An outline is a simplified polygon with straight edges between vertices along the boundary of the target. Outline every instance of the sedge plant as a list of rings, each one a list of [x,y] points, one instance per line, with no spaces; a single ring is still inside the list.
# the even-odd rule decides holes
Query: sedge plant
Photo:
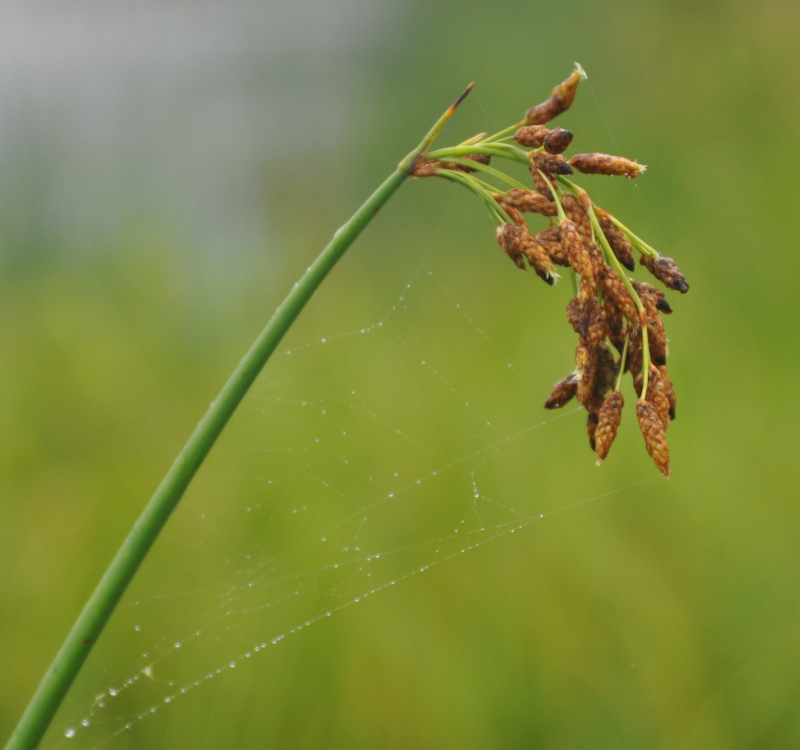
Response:
[[[550,286],[559,279],[558,266],[570,273],[575,293],[567,308],[567,317],[579,338],[573,370],[555,386],[544,407],[559,408],[575,397],[586,410],[590,443],[599,463],[606,458],[620,423],[624,401],[619,384],[624,371],[632,374],[637,397],[636,413],[648,453],[665,477],[671,473],[665,431],[675,416],[675,394],[667,367],[667,340],[661,315],[673,312],[661,289],[628,276],[635,269],[634,251],[640,254],[640,263],[668,288],[686,293],[689,285],[673,260],[663,256],[590,199],[586,191],[570,179],[574,172],[637,177],[645,167],[622,157],[593,153],[564,156],[574,137],[570,130],[549,127],[549,122],[570,107],[585,72],[579,67],[552,91],[550,98],[528,110],[523,120],[495,134],[481,134],[453,147],[431,150],[435,139],[474,85],[470,85],[444,113],[418,145],[339,230],[290,291],[208,409],[122,545],[81,612],[8,741],[5,750],[30,750],[38,746],[72,683],[134,575],[242,399],[306,304],[344,253],[407,178],[438,177],[462,185],[478,197],[496,225],[496,241],[519,269],[530,267]],[[495,165],[500,161],[527,166],[534,186],[527,186]],[[533,235],[523,213],[540,214],[549,225]]]

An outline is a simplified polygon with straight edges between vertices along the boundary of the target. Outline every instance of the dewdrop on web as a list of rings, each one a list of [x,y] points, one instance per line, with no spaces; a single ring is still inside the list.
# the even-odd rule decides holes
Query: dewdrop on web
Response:
[[[600,153],[578,153],[568,158],[565,153],[572,144],[574,133],[562,127],[550,128],[550,122],[570,109],[585,71],[577,62],[573,73],[553,89],[548,99],[528,109],[522,121],[494,135],[479,134],[456,147],[429,152],[417,161],[412,174],[417,177],[438,176],[464,185],[481,199],[496,223],[496,241],[519,270],[530,268],[549,286],[561,279],[557,267],[568,269],[576,294],[567,306],[567,320],[579,338],[573,370],[555,385],[544,408],[559,409],[574,398],[586,411],[589,442],[599,465],[606,459],[617,435],[625,402],[620,388],[623,374],[630,373],[637,397],[635,412],[647,452],[665,478],[671,471],[666,432],[676,415],[676,396],[667,365],[668,347],[663,316],[673,312],[662,289],[628,275],[636,270],[635,254],[639,255],[639,264],[669,290],[686,293],[690,286],[674,260],[660,254],[608,211],[596,204],[572,178],[575,173],[638,178],[647,167],[625,157]],[[527,165],[534,186],[525,185],[496,168],[498,158]],[[525,215],[540,217],[547,225],[534,234]],[[504,190],[498,189],[490,180],[504,182]]]

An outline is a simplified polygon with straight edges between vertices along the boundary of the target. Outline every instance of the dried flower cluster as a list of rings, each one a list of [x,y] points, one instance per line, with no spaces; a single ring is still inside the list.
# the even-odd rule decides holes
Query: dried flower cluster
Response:
[[[646,167],[623,157],[594,153],[577,154],[568,159],[563,154],[573,141],[573,133],[560,127],[551,129],[548,123],[570,107],[585,72],[579,67],[553,90],[548,100],[527,110],[524,121],[493,136],[479,135],[458,147],[431,152],[415,164],[415,176],[440,176],[463,184],[481,197],[497,222],[497,243],[519,269],[530,268],[550,286],[559,279],[558,267],[571,269],[576,294],[567,306],[567,319],[579,337],[574,370],[557,383],[544,406],[549,409],[560,408],[574,398],[586,409],[589,440],[600,464],[606,457],[618,432],[624,401],[620,386],[623,372],[630,372],[637,397],[636,414],[648,453],[664,476],[670,476],[670,464],[665,432],[675,416],[675,394],[667,366],[668,344],[662,316],[673,312],[663,292],[654,285],[628,277],[635,268],[634,253],[639,255],[639,263],[667,288],[684,294],[690,286],[672,258],[664,257],[589,198],[587,192],[567,178],[575,172],[636,178]],[[535,187],[529,188],[489,165],[492,158],[503,158],[527,164]],[[523,214],[539,214],[549,220],[549,225],[534,235]],[[501,191],[482,178],[500,179],[509,186]]]

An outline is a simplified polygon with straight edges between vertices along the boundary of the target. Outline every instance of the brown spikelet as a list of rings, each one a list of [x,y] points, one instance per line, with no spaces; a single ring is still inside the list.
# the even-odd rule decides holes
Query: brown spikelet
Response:
[[[585,310],[580,301],[579,297],[572,298],[567,306],[567,320],[582,340],[586,337],[588,325],[588,318]]]
[[[521,211],[538,213],[545,216],[553,216],[557,214],[556,204],[538,192],[531,190],[522,190],[517,188],[513,188],[507,191],[505,198],[505,202]]]
[[[594,274],[591,259],[584,245],[581,237],[576,225],[568,219],[562,219],[559,223],[559,235],[570,264],[574,271],[581,276],[588,278],[592,278]]]
[[[503,250],[514,263],[522,270],[526,270],[526,268],[522,246],[523,228],[515,224],[511,223],[498,226],[496,232],[496,237],[498,242]]]
[[[640,263],[649,270],[652,274],[669,288],[684,293],[688,291],[690,287],[684,276],[673,259],[662,255],[655,258],[648,255],[642,255],[640,258]]]
[[[586,304],[588,301],[597,296],[599,281],[598,277],[594,276],[594,275],[590,277],[584,276],[580,276],[579,291],[578,296],[581,304]]]
[[[593,234],[589,217],[578,198],[572,194],[565,192],[560,198],[561,204],[567,217],[575,224],[582,238],[588,243],[592,241]]]
[[[628,353],[626,363],[626,369],[631,373],[634,378],[634,384],[636,384],[636,378],[641,375],[643,363],[643,353],[641,335],[639,329],[634,329],[632,323],[628,328]],[[640,395],[640,387],[636,394]]]
[[[618,373],[618,365],[609,347],[605,342],[601,342],[597,349],[598,371],[596,386],[596,396],[601,399],[614,386]]]
[[[529,109],[526,115],[526,121],[528,125],[544,124],[566,111],[573,103],[579,82],[585,77],[585,73],[580,66],[576,66],[576,70],[566,79],[554,88],[549,98],[544,102]]]
[[[520,249],[537,275],[551,286],[559,277],[547,252],[525,228],[522,233],[520,245]]]
[[[573,174],[572,168],[563,156],[559,154],[551,154],[544,151],[540,151],[533,154],[533,163],[536,168],[546,174],[552,181],[559,175],[566,175]]]
[[[676,396],[673,384],[666,365],[657,366],[663,382],[669,403],[669,416],[671,421],[676,420]]]
[[[542,146],[546,137],[550,131],[545,125],[530,125],[519,128],[515,133],[513,137],[515,141],[524,147],[531,148],[538,148]]]
[[[606,295],[628,320],[632,321],[635,325],[638,324],[639,318],[638,310],[634,301],[620,276],[613,269],[606,267],[603,278],[603,288]]]
[[[544,247],[554,264],[566,267],[569,267],[569,261],[568,256],[562,244],[558,230],[550,228],[539,232],[536,236],[537,242]]]
[[[544,139],[542,144],[547,152],[551,154],[562,154],[569,146],[573,139],[573,132],[560,127],[548,132]]]
[[[598,221],[605,236],[614,254],[621,264],[630,271],[635,270],[635,264],[632,253],[633,249],[631,244],[624,232],[610,220],[610,214],[602,209],[597,209],[596,214]]]
[[[646,170],[646,166],[623,157],[599,153],[590,153],[586,154],[576,154],[569,160],[569,164],[577,171],[588,174],[598,174],[616,176],[622,176],[633,179]]]
[[[606,336],[606,316],[604,308],[599,302],[596,297],[591,297],[583,307],[587,322],[585,331],[585,335],[581,337],[581,342],[591,352],[595,351]]]
[[[669,477],[670,471],[669,451],[666,439],[664,426],[653,404],[640,398],[637,403],[636,411],[640,429],[643,434],[646,450],[664,477]]]
[[[595,439],[599,418],[597,410],[592,411],[590,410],[587,416],[587,431],[589,438],[590,447],[593,452],[596,448],[596,441]]]
[[[621,420],[621,415],[624,404],[623,394],[617,389],[607,395],[598,414],[598,422],[595,434],[595,449],[598,459],[598,465],[606,458],[615,439]]]
[[[532,162],[530,166],[530,171],[535,185],[538,192],[545,196],[549,201],[553,201],[553,195],[547,182],[542,174],[537,167],[535,163]]]
[[[578,383],[577,376],[574,372],[562,379],[555,384],[550,395],[545,403],[545,408],[549,410],[557,409],[562,407],[575,397]]]
[[[651,364],[646,397],[646,400],[653,404],[664,425],[665,431],[671,422],[670,413],[671,407],[666,384],[664,382],[661,376],[661,372],[656,366]]]

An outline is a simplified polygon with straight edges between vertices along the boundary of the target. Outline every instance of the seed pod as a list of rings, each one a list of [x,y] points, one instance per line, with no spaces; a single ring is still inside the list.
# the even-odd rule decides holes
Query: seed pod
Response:
[[[548,199],[543,195],[533,190],[522,190],[517,188],[513,188],[507,191],[505,198],[506,203],[524,212],[534,212],[546,216],[554,216],[557,212],[556,204]]]
[[[583,305],[587,304],[590,300],[597,297],[599,282],[598,278],[594,275],[590,277],[581,276],[580,279],[578,296],[581,304]]]
[[[497,227],[496,236],[498,242],[504,251],[520,270],[526,270],[522,245],[523,228],[515,224],[505,224]]]
[[[623,157],[600,153],[576,154],[569,160],[569,164],[577,171],[588,174],[599,174],[617,176],[623,176],[633,179],[646,170],[646,166]]]
[[[550,131],[545,125],[532,125],[519,128],[513,136],[514,140],[522,146],[528,148],[538,148],[542,146],[546,137]]]
[[[626,331],[624,323],[624,318],[619,308],[607,296],[603,304],[606,314],[606,318],[608,333],[608,338],[620,354],[623,352],[626,337]]]
[[[581,337],[581,342],[590,352],[594,352],[606,337],[607,327],[605,311],[598,301],[596,297],[591,297],[583,307],[584,314],[587,321],[585,335]]]
[[[566,267],[569,267],[569,260],[562,244],[558,230],[550,228],[539,232],[536,236],[537,242],[544,247],[554,264]]]
[[[637,403],[636,411],[640,429],[643,434],[646,450],[663,476],[669,477],[670,469],[669,452],[665,434],[664,426],[653,404],[640,398]]]
[[[618,390],[614,390],[606,397],[598,414],[598,422],[595,434],[595,450],[598,457],[598,466],[606,458],[615,439],[621,420],[621,414],[624,403],[623,394]]]
[[[550,201],[553,201],[553,195],[547,182],[533,161],[530,165],[530,170],[537,190]]]
[[[562,219],[559,223],[559,233],[562,244],[569,260],[570,265],[576,273],[583,277],[592,278],[594,274],[591,259],[583,243],[580,235],[575,224],[568,219]]]
[[[618,367],[614,357],[610,349],[605,342],[601,342],[596,351],[596,355],[598,364],[598,373],[596,381],[595,395],[601,401],[608,391],[614,386],[618,373]]]
[[[552,262],[547,252],[527,230],[523,230],[520,247],[530,265],[535,271],[537,275],[550,285],[560,278],[554,267]]]
[[[646,400],[654,405],[655,409],[662,421],[665,431],[668,427],[670,422],[670,402],[666,385],[662,379],[660,371],[656,366],[651,364],[648,381],[648,387],[646,396]]]
[[[546,123],[565,111],[573,104],[579,81],[587,76],[581,67],[576,64],[576,69],[568,78],[554,88],[549,98],[544,102],[529,109],[526,115],[526,121],[528,125],[533,125]]]
[[[625,233],[610,220],[610,215],[602,209],[596,209],[596,216],[603,232],[614,254],[621,264],[630,271],[635,270],[635,264],[632,253],[633,248]]]
[[[573,139],[573,132],[560,127],[548,132],[545,137],[542,144],[547,152],[551,154],[562,154],[569,146]]]
[[[642,373],[643,357],[642,340],[639,330],[632,330],[630,325],[628,331],[629,336],[628,353],[626,363],[626,369],[630,372],[634,379],[634,385],[636,386],[636,378]],[[641,395],[640,391],[641,387],[637,391],[637,395]]]
[[[567,306],[567,320],[582,340],[586,337],[588,324],[588,320],[585,309],[581,304],[579,298],[577,297],[571,299]]]
[[[592,229],[589,217],[577,197],[570,193],[566,192],[560,198],[561,204],[567,217],[575,224],[582,238],[588,243],[592,241]]]
[[[537,169],[543,172],[553,181],[557,175],[566,175],[573,174],[572,168],[563,156],[559,154],[550,154],[544,151],[540,151],[533,154],[533,162]]]
[[[669,288],[684,293],[688,291],[690,287],[684,276],[673,259],[659,254],[657,258],[647,255],[640,256],[640,263],[649,270],[652,274]]]
[[[676,419],[676,396],[673,384],[666,365],[663,365],[658,367],[662,382],[664,383],[665,389],[669,403],[669,417],[672,422]]]
[[[588,412],[587,419],[587,431],[589,438],[590,447],[592,451],[596,451],[596,432],[599,419],[597,410]]]
[[[636,305],[621,277],[614,270],[607,267],[604,274],[603,281],[603,288],[607,298],[613,302],[620,310],[625,317],[636,325],[638,325],[639,315]]]
[[[567,403],[574,398],[577,392],[577,386],[578,382],[576,374],[573,372],[555,384],[550,395],[545,403],[545,408],[551,410],[563,407]]]

